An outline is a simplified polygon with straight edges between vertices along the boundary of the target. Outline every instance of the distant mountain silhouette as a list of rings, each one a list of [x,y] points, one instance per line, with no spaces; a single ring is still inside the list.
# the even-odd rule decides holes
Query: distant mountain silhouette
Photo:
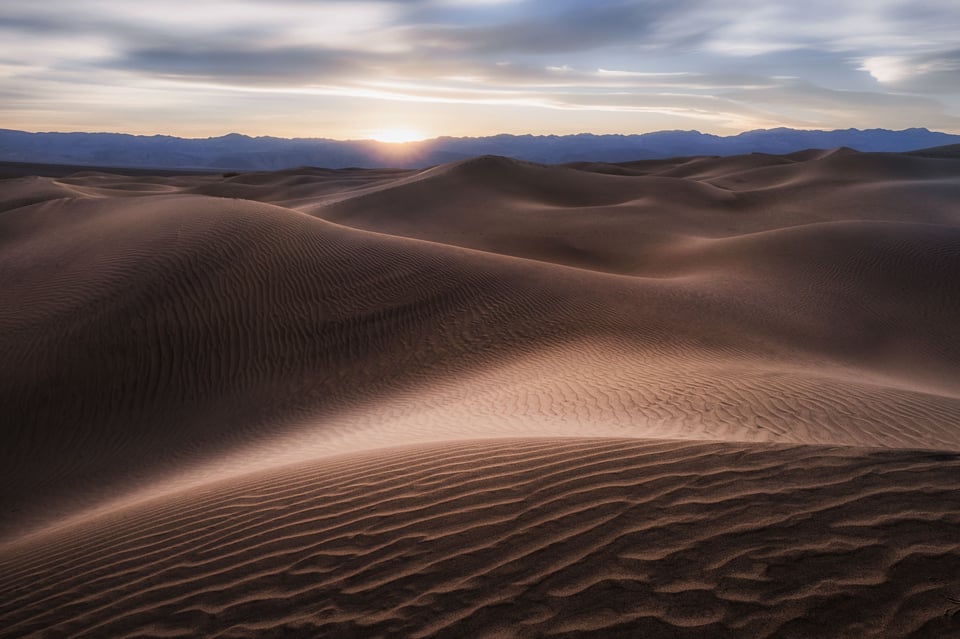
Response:
[[[140,136],[112,133],[34,133],[0,129],[0,161],[166,169],[273,170],[305,166],[334,168],[357,167],[381,167],[416,168],[487,154],[545,163],[561,163],[582,161],[615,162],[683,156],[723,156],[753,153],[785,154],[812,148],[823,149],[847,147],[861,151],[909,151],[960,143],[960,136],[914,128],[898,131],[884,129],[817,131],[780,128],[750,131],[726,137],[691,131],[665,131],[634,135],[604,135],[584,134],[560,136],[504,135],[473,138],[444,137],[400,145],[365,140],[349,141],[298,138],[252,137],[235,133],[207,139],[188,139],[169,136]]]

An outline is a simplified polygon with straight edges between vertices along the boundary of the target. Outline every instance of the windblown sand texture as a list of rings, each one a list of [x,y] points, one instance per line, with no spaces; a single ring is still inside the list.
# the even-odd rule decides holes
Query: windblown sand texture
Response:
[[[843,150],[548,167],[488,156],[419,171],[307,169],[236,175],[119,175],[93,171],[0,180],[0,636],[22,637],[544,637],[960,637],[960,157],[948,149],[928,154],[867,154]]]

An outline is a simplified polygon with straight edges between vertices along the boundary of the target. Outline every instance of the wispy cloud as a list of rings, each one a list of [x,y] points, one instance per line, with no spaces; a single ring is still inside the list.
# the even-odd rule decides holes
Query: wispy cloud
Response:
[[[722,132],[762,126],[848,127],[853,126],[917,126],[960,131],[960,58],[955,33],[960,21],[960,5],[950,0],[930,0],[921,6],[899,0],[809,0],[799,3],[735,0],[724,3],[701,0],[277,0],[221,0],[138,3],[124,1],[10,0],[0,5],[2,115],[7,126],[35,129],[94,126],[170,132],[243,130],[247,132],[345,137],[379,125],[363,119],[391,117],[400,112],[434,134],[484,134],[498,132],[640,131],[667,126]],[[419,102],[419,111],[403,106]]]

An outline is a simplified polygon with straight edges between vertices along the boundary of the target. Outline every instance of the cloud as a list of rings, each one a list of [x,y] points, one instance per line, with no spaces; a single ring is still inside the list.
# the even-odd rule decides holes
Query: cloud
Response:
[[[907,58],[902,56],[875,56],[863,59],[862,69],[870,73],[878,82],[885,83],[895,83],[900,81],[907,77],[911,74],[911,66]]]
[[[882,85],[900,91],[935,94],[946,93],[960,93],[960,49],[915,55],[879,56],[865,58],[862,62],[862,69],[867,71]]]
[[[663,46],[669,41],[659,35],[667,22],[702,4],[702,0],[617,0],[601,3],[558,0],[551,3],[527,3],[528,10],[501,17],[494,14],[481,24],[438,24],[411,25],[408,33],[410,38],[431,48],[475,54],[491,55],[573,53],[625,44],[655,46]],[[675,34],[670,42],[677,43],[679,37]]]
[[[794,122],[793,126],[825,128],[890,128],[899,129],[920,126],[932,123],[934,128],[953,130],[960,128],[960,117],[946,112],[942,103],[930,97],[895,93],[883,93],[871,91],[848,91],[827,89],[802,80],[793,80],[775,88],[761,89],[746,89],[722,93],[721,97],[752,105],[778,115],[786,122]]]
[[[960,130],[960,50],[956,47],[955,25],[960,23],[960,5],[953,0],[928,0],[920,5],[902,0],[807,0],[803,3],[733,0],[723,3],[706,0],[384,0],[168,0],[162,3],[139,3],[126,0],[8,0],[0,5],[0,36],[6,45],[0,57],[0,74],[8,100],[0,105],[0,117],[37,118],[36,129],[52,121],[112,122],[104,105],[111,101],[167,121],[186,122],[202,101],[211,112],[232,113],[229,128],[242,130],[286,99],[303,111],[302,119],[342,123],[348,119],[332,112],[332,102],[366,118],[397,105],[420,103],[439,120],[461,127],[450,134],[493,133],[471,129],[472,121],[458,114],[476,104],[492,126],[538,109],[552,125],[580,129],[582,122],[606,122],[600,114],[638,114],[615,120],[640,131],[655,124],[700,122],[708,130],[763,126],[915,126]],[[309,131],[337,137],[337,131]]]
[[[306,45],[320,43],[327,47],[362,43],[361,37],[389,25],[403,13],[405,5],[363,0],[332,0],[320,2],[293,2],[289,1],[259,2],[251,0],[206,0],[199,2],[184,0],[166,0],[162,3],[130,2],[123,0],[85,0],[82,6],[71,0],[45,0],[41,3],[12,0],[0,6],[0,30],[68,39],[90,36],[103,38],[117,47],[135,44],[187,43],[194,42],[212,43],[230,41],[235,44],[266,45]]]
[[[127,51],[104,65],[111,68],[169,77],[194,79],[225,84],[243,82],[260,85],[328,82],[335,79],[346,79],[364,71],[363,56],[353,52],[302,47],[246,48],[223,47],[213,48],[193,45],[180,48],[140,48]]]

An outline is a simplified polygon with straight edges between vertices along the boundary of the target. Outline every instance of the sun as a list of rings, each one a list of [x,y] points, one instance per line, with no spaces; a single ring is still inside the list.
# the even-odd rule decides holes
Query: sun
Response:
[[[412,128],[400,127],[395,128],[390,128],[380,129],[372,132],[370,137],[374,140],[385,143],[404,143],[424,140],[427,136]]]

